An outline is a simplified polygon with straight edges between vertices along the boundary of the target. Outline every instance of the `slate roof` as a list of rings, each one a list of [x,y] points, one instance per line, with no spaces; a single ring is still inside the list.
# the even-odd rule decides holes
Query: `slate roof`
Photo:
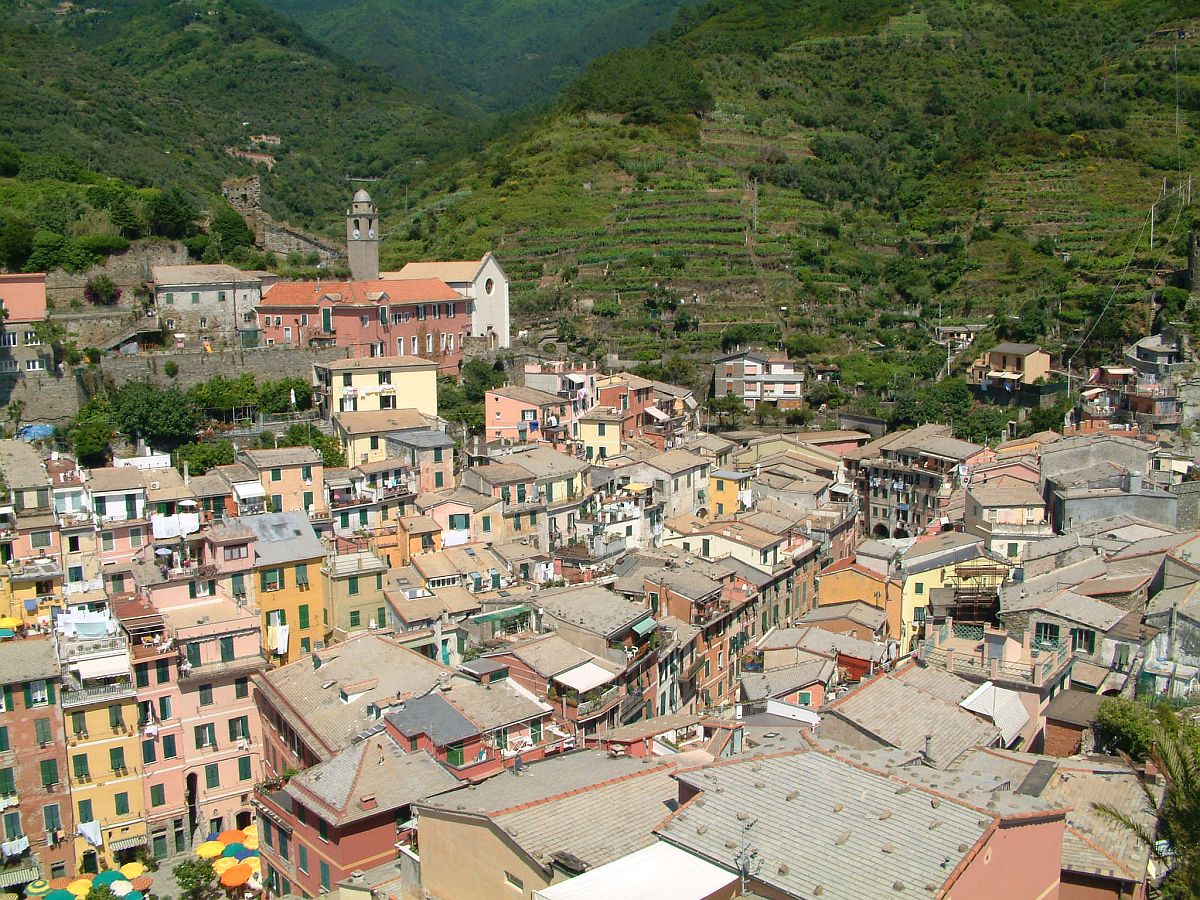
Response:
[[[575,625],[595,633],[608,636],[624,631],[637,621],[649,615],[648,609],[600,586],[586,585],[539,592],[538,597],[539,604],[551,618]]]
[[[439,679],[448,669],[382,635],[368,632],[285,666],[255,676],[258,686],[276,706],[281,708],[309,747],[325,758],[350,745],[358,734],[377,722],[367,711],[367,705],[384,706],[425,694],[439,683]],[[362,682],[370,677],[378,682],[348,702],[341,700],[340,686]],[[322,663],[314,669],[314,657]]]
[[[745,839],[757,852],[754,877],[784,896],[872,900],[899,895],[895,885],[901,883],[906,894],[925,896],[929,885],[936,892],[987,833],[993,818],[947,797],[933,805],[933,793],[919,786],[903,792],[903,771],[891,777],[819,752],[808,751],[725,763],[680,773],[677,779],[703,792],[703,797],[691,801],[656,831],[664,839],[714,863],[728,867]]]
[[[990,746],[1000,738],[999,730],[958,706],[957,702],[948,702],[902,679],[884,675],[865,683],[827,706],[825,712],[843,719],[888,745],[915,752],[924,751],[927,736],[931,734],[930,761],[935,768],[944,769],[966,750],[976,746]]]
[[[612,757],[604,750],[578,750],[547,758],[524,766],[521,776],[506,772],[478,784],[466,786],[423,803],[426,807],[475,813],[497,813],[575,791],[657,767],[658,762],[629,756]]]
[[[1127,611],[1100,600],[1066,589],[1049,596],[1038,594],[1022,598],[1003,598],[1001,615],[1019,611],[1041,612],[1091,627],[1100,631],[1107,631],[1123,619]]]
[[[836,673],[836,662],[817,656],[796,665],[773,669],[758,673],[742,672],[742,686],[745,699],[751,701],[769,699],[817,683],[828,685]]]
[[[381,732],[350,746],[332,759],[318,764],[292,777],[284,790],[298,799],[316,798],[324,808],[321,817],[338,824],[345,824],[401,808],[419,800],[456,788],[461,783],[425,751],[405,753],[387,732]]]
[[[758,643],[759,649],[770,650],[797,648],[811,652],[829,655],[840,654],[861,659],[881,661],[887,656],[887,649],[884,644],[862,640],[847,634],[840,634],[822,629],[816,626],[792,628],[776,628]]]
[[[1059,693],[1047,706],[1044,713],[1046,719],[1086,727],[1094,724],[1099,706],[1104,697],[1092,692],[1069,689]]]
[[[298,511],[279,513],[270,513],[241,517],[240,521],[255,533],[254,549],[257,566],[270,566],[324,557],[325,550],[317,536],[307,515]]]
[[[554,633],[537,637],[508,649],[503,652],[519,659],[540,675],[549,678],[588,662],[594,662],[600,665],[606,665],[593,655]]]
[[[605,864],[656,842],[652,831],[677,807],[678,786],[673,777],[674,765],[660,765],[654,768],[491,816],[493,821],[532,858],[547,864],[557,852],[565,852],[585,863],[589,869]]]
[[[404,707],[388,714],[385,718],[405,736],[427,735],[436,746],[444,747],[477,735],[481,733],[479,727],[465,716],[437,690],[428,694],[406,701]]]
[[[60,674],[60,665],[54,643],[51,639],[8,640],[0,651],[0,684],[12,684],[42,678],[52,678]]]
[[[349,434],[365,434],[403,429],[420,429],[426,427],[428,421],[418,410],[410,408],[372,411],[338,412],[333,415],[334,421]],[[397,460],[396,465],[402,465],[401,461]]]
[[[504,398],[539,407],[550,406],[562,406],[568,403],[567,399],[533,388],[522,385],[511,385],[491,389],[488,393]]]
[[[311,447],[289,447],[285,448],[250,450],[242,451],[241,455],[251,464],[260,470],[283,466],[302,465],[321,465],[322,457],[318,451]]]

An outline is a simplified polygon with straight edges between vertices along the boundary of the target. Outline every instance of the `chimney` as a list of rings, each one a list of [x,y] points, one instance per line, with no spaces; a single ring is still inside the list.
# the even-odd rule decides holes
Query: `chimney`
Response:
[[[923,755],[926,761],[932,760],[931,748],[932,750],[932,742],[933,734],[925,734]]]
[[[190,484],[190,468],[189,461],[185,459],[183,463],[182,475],[185,486]]]
[[[1130,470],[1126,477],[1126,492],[1132,495],[1141,493],[1143,484],[1143,476],[1141,471],[1137,470]]]

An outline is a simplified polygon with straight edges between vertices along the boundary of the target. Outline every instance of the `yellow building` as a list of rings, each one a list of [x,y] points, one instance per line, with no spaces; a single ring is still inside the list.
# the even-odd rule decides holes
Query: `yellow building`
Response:
[[[276,664],[285,665],[310,652],[324,638],[326,606],[321,569],[325,552],[305,513],[291,512],[241,517],[240,522],[254,532],[253,550],[254,564],[249,582],[262,618],[264,654]]]
[[[709,493],[708,518],[712,520],[732,515],[743,509],[742,501],[744,492],[750,492],[752,473],[743,473],[725,470],[714,470],[709,474]]]
[[[821,606],[860,601],[884,610],[888,617],[888,633],[890,637],[898,637],[901,632],[901,616],[902,582],[858,562],[852,556],[830,564],[820,572],[819,597]]]
[[[428,427],[430,419],[415,409],[409,407],[369,412],[355,412],[335,413],[333,417],[334,434],[338,438],[350,466],[380,462],[387,458],[386,436],[392,432],[410,429],[423,429]],[[407,403],[407,397],[400,396],[399,403]]]
[[[66,725],[68,777],[76,819],[75,853],[79,870],[92,872],[132,860],[146,841],[144,791],[141,775],[141,741],[138,729],[138,707],[130,667],[127,642],[115,628],[108,637],[92,638],[75,635],[59,621],[58,648],[63,671],[60,701]]]
[[[914,640],[920,637],[930,606],[931,594],[935,589],[954,588],[966,594],[986,592],[999,587],[1012,563],[987,551],[979,538],[959,532],[948,532],[924,539],[919,539],[902,557],[899,577],[903,578],[900,609],[900,629],[901,653],[914,649]]]
[[[622,415],[609,409],[596,408],[578,419],[578,438],[583,445],[586,459],[598,461],[614,457],[620,454],[622,447]]]
[[[44,623],[49,621],[52,607],[61,605],[62,587],[62,571],[56,559],[48,557],[29,561],[21,564],[12,563],[0,566],[0,616],[10,617],[29,625],[37,623],[40,618]]]
[[[437,416],[437,363],[413,356],[348,359],[314,365],[314,385],[322,416],[326,418],[338,413],[406,409],[412,409],[429,416]]]

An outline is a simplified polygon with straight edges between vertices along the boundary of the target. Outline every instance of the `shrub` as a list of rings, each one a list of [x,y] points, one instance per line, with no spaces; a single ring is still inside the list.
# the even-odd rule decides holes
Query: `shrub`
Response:
[[[176,362],[171,359],[164,364],[164,372],[168,377],[173,378],[177,376],[179,368]]]
[[[84,296],[90,303],[107,306],[115,305],[120,299],[122,291],[107,275],[101,274],[90,279],[84,289]]]

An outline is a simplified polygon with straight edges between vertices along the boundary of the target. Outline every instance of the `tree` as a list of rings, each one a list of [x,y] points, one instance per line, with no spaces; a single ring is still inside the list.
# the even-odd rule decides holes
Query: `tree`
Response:
[[[723,396],[711,398],[708,402],[708,409],[709,413],[716,416],[720,424],[727,422],[735,427],[739,419],[746,411],[744,402],[730,391]]]
[[[150,229],[154,234],[169,238],[180,239],[186,237],[194,231],[194,224],[199,215],[197,208],[178,187],[155,194],[147,201],[146,208],[147,219]]]
[[[318,451],[322,456],[324,467],[342,467],[346,465],[345,455],[336,439],[321,432],[307,423],[296,423],[289,428],[279,443],[280,446],[309,446]]]
[[[118,302],[122,293],[121,289],[114,283],[110,277],[104,274],[99,274],[90,279],[84,287],[84,296],[87,301],[95,305],[111,306]]]
[[[185,897],[189,900],[203,900],[216,894],[214,883],[216,877],[212,864],[208,861],[200,859],[188,859],[172,868],[172,873],[176,882]]]
[[[470,402],[474,403],[483,402],[486,392],[506,384],[507,378],[502,368],[498,370],[484,361],[476,359],[466,363],[462,370],[460,378],[464,397]]]
[[[93,399],[83,406],[68,430],[68,436],[79,462],[86,465],[104,465],[111,451],[111,443],[114,436],[114,430],[111,419],[112,411],[107,401],[100,399]]]
[[[1193,725],[1183,723],[1164,705],[1158,709],[1151,720],[1147,756],[1164,778],[1167,786],[1161,800],[1150,780],[1138,780],[1144,794],[1145,806],[1141,815],[1133,815],[1108,803],[1093,803],[1093,808],[1128,831],[1146,846],[1167,872],[1160,887],[1162,897],[1193,900],[1200,895],[1200,731]],[[1157,816],[1155,828],[1146,823]]]
[[[1154,735],[1155,714],[1146,704],[1125,698],[1111,697],[1101,701],[1097,714],[1095,729],[1097,749],[1127,756],[1136,761],[1144,760],[1150,751]]]
[[[11,400],[8,406],[8,414],[13,426],[13,436],[15,437],[20,428],[20,423],[25,407],[25,401],[19,398]]]
[[[86,896],[86,900],[117,900],[116,896],[112,891],[109,886],[104,884],[98,885],[93,884]]]
[[[216,466],[233,464],[234,460],[234,449],[232,443],[226,440],[212,442],[197,442],[185,444],[179,447],[176,453],[176,466],[181,472],[186,461],[190,474],[201,475]]]
[[[312,406],[312,384],[302,377],[288,377],[279,380],[263,382],[258,388],[258,409],[264,413],[284,413],[292,409],[291,400],[292,391],[295,392],[296,402],[295,409],[306,410]]]
[[[163,391],[148,382],[133,382],[123,386],[112,394],[113,420],[130,439],[138,435],[151,442],[181,443],[194,437],[200,421],[198,410],[176,386]]]

